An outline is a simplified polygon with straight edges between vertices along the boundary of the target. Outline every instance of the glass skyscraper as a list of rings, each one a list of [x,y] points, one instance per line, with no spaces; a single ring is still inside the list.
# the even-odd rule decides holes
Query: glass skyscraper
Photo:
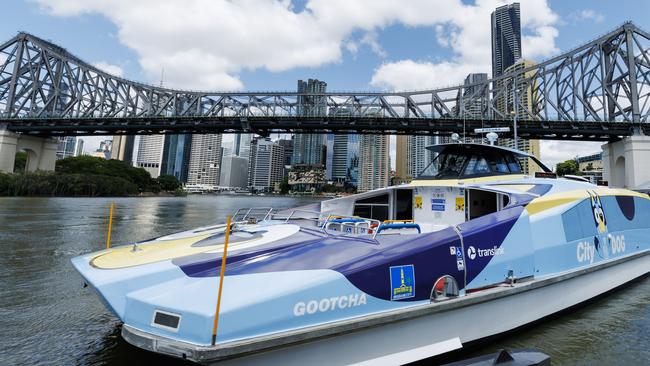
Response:
[[[297,134],[294,139],[292,165],[302,165],[321,166],[324,164],[323,147],[325,144],[325,135],[321,134]],[[325,116],[327,111],[327,101],[325,96],[298,96],[298,116],[311,117]],[[322,93],[326,92],[327,83],[316,79],[309,79],[308,81],[298,80],[297,89],[298,93]]]
[[[233,144],[233,149],[231,153],[236,156],[243,157],[247,159],[249,158],[250,150],[250,145],[253,135],[251,134],[243,134],[235,134]]]
[[[174,175],[180,182],[187,182],[187,178],[190,156],[192,135],[145,135],[140,138],[136,166],[143,168],[149,172],[153,178],[163,175]]]
[[[492,52],[492,76],[497,77],[503,74],[505,70],[521,58],[521,36],[520,13],[520,6],[519,2],[499,7],[492,13],[491,18]]]
[[[330,140],[328,137],[328,150],[327,171],[328,179],[337,183],[346,184],[357,186],[358,182],[359,150],[359,135],[353,134],[332,134]]]
[[[172,175],[182,182],[187,182],[191,148],[192,142],[192,135],[187,134],[185,135],[169,135],[165,136],[162,155],[160,175]]]
[[[58,137],[58,145],[56,153],[56,159],[62,159],[75,156],[75,147],[78,139],[74,136],[67,136],[65,137]]]

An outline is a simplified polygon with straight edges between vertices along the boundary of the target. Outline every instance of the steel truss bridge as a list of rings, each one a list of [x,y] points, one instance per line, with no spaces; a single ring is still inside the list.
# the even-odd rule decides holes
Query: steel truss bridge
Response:
[[[638,133],[650,133],[650,34],[629,22],[618,28],[566,53],[530,67],[522,67],[500,77],[478,83],[430,90],[397,92],[339,92],[317,93],[275,92],[211,92],[174,90],[132,81],[111,75],[76,57],[60,46],[26,33],[21,33],[0,46],[0,129],[36,136],[173,133],[210,133],[253,132],[261,134],[280,132],[303,133],[326,133],[446,134],[466,131],[469,136],[476,127],[511,127],[516,117],[519,136],[525,138],[609,141]]]

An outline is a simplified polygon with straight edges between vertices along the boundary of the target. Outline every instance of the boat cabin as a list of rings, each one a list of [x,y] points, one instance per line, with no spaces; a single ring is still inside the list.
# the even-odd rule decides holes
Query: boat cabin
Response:
[[[545,171],[550,171],[532,155],[516,150],[496,146],[473,144],[445,144],[427,147],[435,155],[431,162],[414,181],[409,184],[384,188],[337,199],[321,202],[321,214],[345,215],[376,220],[380,222],[393,221],[417,223],[422,232],[435,231],[501,210],[506,207],[517,194],[523,194],[522,190],[511,184],[497,184],[501,180],[514,180],[524,177],[520,159],[531,158]]]

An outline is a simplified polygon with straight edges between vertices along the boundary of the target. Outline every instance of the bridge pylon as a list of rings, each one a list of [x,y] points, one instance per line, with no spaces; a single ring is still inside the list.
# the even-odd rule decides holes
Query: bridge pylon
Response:
[[[603,153],[603,179],[608,182],[609,187],[635,189],[650,189],[650,169],[648,169],[648,162],[650,159],[650,136],[640,135],[641,134],[627,137],[620,140],[602,145]]]
[[[27,153],[27,162],[25,168],[25,172],[44,171],[52,171],[55,169],[56,155],[58,141],[52,138],[28,136],[23,134],[19,134],[6,130],[0,129],[0,172],[12,173],[14,171],[15,157],[17,152],[23,151]]]

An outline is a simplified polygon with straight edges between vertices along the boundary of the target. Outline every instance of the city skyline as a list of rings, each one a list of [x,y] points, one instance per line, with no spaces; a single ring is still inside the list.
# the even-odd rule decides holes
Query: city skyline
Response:
[[[274,65],[258,54],[248,55],[258,63],[250,65],[242,62],[222,48],[216,47],[212,38],[198,47],[215,65],[192,62],[177,55],[170,48],[183,52],[196,44],[167,44],[173,41],[167,37],[151,38],[145,46],[138,37],[152,36],[154,31],[149,28],[149,22],[133,23],[140,20],[134,14],[140,4],[127,7],[117,0],[112,10],[97,2],[39,1],[7,3],[9,13],[17,15],[0,25],[0,35],[8,39],[18,30],[28,31],[60,44],[103,70],[135,80],[187,89],[231,89],[222,80],[235,80],[240,90],[282,89],[291,90],[297,79],[316,78],[328,81],[330,90],[386,90],[434,87],[461,83],[468,73],[491,73],[489,29],[491,12],[508,1],[465,3],[456,0],[437,5],[437,14],[426,14],[426,4],[414,3],[406,6],[396,3],[366,15],[342,17],[340,29],[330,34],[317,33],[333,42],[316,42],[304,39],[303,33],[297,41],[324,48],[321,58],[307,60],[303,56],[290,53],[291,46],[282,55],[289,64],[283,65],[274,52],[269,58],[279,63]],[[624,8],[626,3],[549,1],[521,1],[523,57],[538,61],[560,53],[619,25],[630,17],[616,8]],[[301,1],[291,3],[259,4],[259,11],[232,5],[217,16],[240,13],[245,20],[255,20],[262,11],[268,11],[270,33],[295,34],[293,21],[286,22],[286,28],[279,25],[286,15],[301,20],[308,19],[321,26],[326,22],[327,9],[317,1]],[[580,144],[546,141],[542,145],[542,157],[550,165],[576,155],[597,152],[598,143]],[[642,27],[648,28],[650,22],[640,15],[649,4],[635,4],[640,10],[630,19]],[[186,30],[214,26],[202,24],[187,24],[180,21],[173,28],[182,35]],[[101,138],[84,138],[86,152],[95,151]],[[244,38],[236,40],[245,48],[260,40]],[[207,4],[199,2],[208,10],[224,5],[219,0]],[[174,58],[186,66],[180,71],[177,65],[167,65]],[[141,36],[125,31],[128,25],[134,26]],[[336,9],[341,13],[349,11],[344,3]],[[178,9],[179,13],[196,10],[193,5],[184,9]],[[204,85],[197,81],[198,75],[212,84]],[[223,142],[227,145],[232,139],[232,135],[224,135]],[[394,161],[394,138],[391,138],[391,157]],[[161,19],[155,16],[160,9],[153,8],[151,19]],[[176,8],[171,2],[166,8]],[[283,45],[274,45],[281,51]]]

